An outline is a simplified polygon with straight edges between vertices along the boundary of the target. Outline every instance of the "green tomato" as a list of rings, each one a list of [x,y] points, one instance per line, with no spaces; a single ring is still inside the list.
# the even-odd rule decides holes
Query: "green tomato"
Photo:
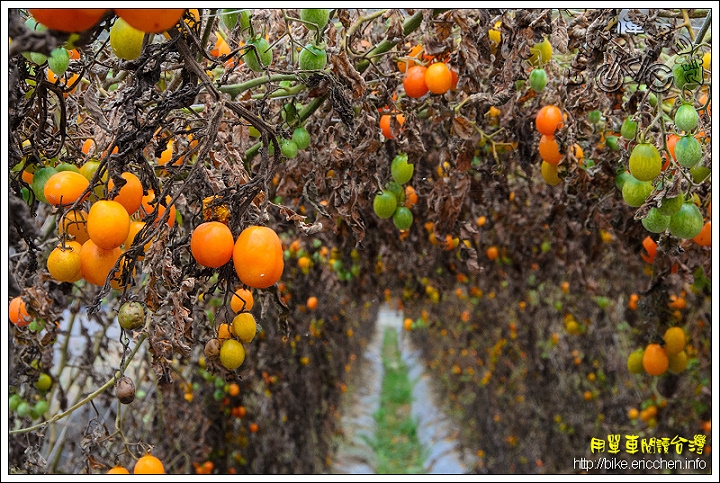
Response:
[[[631,152],[628,164],[630,173],[637,179],[641,181],[650,181],[656,178],[660,173],[662,169],[662,159],[658,149],[651,143],[640,143],[635,146]]]
[[[411,226],[413,221],[413,217],[412,213],[409,208],[403,206],[398,207],[393,215],[393,222],[396,227],[400,230],[408,230]]]
[[[374,213],[380,218],[385,219],[392,217],[397,208],[397,199],[395,195],[388,191],[384,191],[377,194],[374,199],[373,204]]]
[[[687,132],[692,131],[697,125],[699,121],[699,116],[697,111],[693,105],[689,103],[683,103],[677,110],[674,119],[676,127],[681,130]]]
[[[622,188],[622,195],[625,202],[632,207],[638,207],[642,206],[647,198],[653,192],[653,184],[649,181],[640,181],[630,175],[626,180]]]
[[[401,184],[394,181],[389,181],[391,182],[386,183],[385,187],[386,191],[388,191],[395,195],[398,204],[402,204],[405,199],[405,193],[404,189]]]
[[[18,405],[16,409],[16,411],[19,417],[23,418],[29,415],[31,411],[31,407],[29,403],[28,402],[23,400]]]
[[[691,239],[698,235],[702,229],[704,224],[702,215],[698,207],[693,202],[685,202],[678,212],[674,214],[670,217],[669,230],[673,236],[684,239]]]
[[[675,87],[681,90],[686,89],[693,90],[699,86],[703,78],[703,68],[701,59],[692,59],[688,57],[687,62],[681,63],[676,63],[673,67],[673,80]]]
[[[666,216],[670,216],[677,212],[682,206],[684,202],[684,196],[681,191],[678,196],[671,198],[663,198],[661,201],[661,205],[657,208],[659,213]]]
[[[62,162],[55,166],[55,168],[57,172],[64,171],[72,171],[77,173],[81,173],[79,168],[75,165],[67,162]]]
[[[607,147],[614,151],[619,151],[620,149],[617,136],[612,135],[605,137],[605,143]]]
[[[240,11],[239,22],[240,22],[241,30],[244,31],[250,28],[251,22],[251,11],[247,9]]]
[[[699,162],[702,157],[702,147],[698,140],[692,135],[681,136],[675,146],[675,155],[676,159],[681,166],[688,168],[692,168]]]
[[[647,230],[652,233],[661,233],[665,231],[668,227],[670,222],[670,216],[662,215],[657,208],[651,208],[648,213],[646,217],[641,220],[643,227]]]
[[[297,144],[293,141],[289,139],[282,139],[280,142],[281,151],[284,156],[289,159],[295,158],[297,155],[299,150]]]
[[[232,30],[236,25],[238,21],[239,13],[237,9],[227,8],[219,11],[220,20],[223,26],[228,30]]]
[[[635,138],[637,130],[637,122],[632,121],[630,117],[626,117],[622,124],[621,129],[621,133],[622,137],[628,140],[632,140]]]
[[[532,89],[536,92],[541,92],[546,86],[548,81],[546,71],[541,68],[536,68],[531,71],[529,78],[529,82]]]
[[[319,30],[323,30],[327,24],[329,19],[329,9],[300,9],[300,18],[309,29]]]
[[[46,373],[41,373],[36,381],[35,386],[38,390],[43,391],[47,391],[51,388],[52,384],[52,378]]]
[[[588,113],[588,117],[589,121],[593,124],[596,124],[600,122],[602,118],[602,114],[600,110],[593,110]]]
[[[18,394],[16,393],[9,396],[9,412],[16,411],[19,405],[22,401],[22,397]]]
[[[49,409],[49,403],[43,399],[39,399],[29,413],[32,419],[38,419],[42,417],[45,412]]]
[[[130,301],[123,303],[118,312],[118,322],[121,327],[126,330],[134,330],[143,326],[145,322],[145,311],[142,303],[135,301]]]
[[[615,184],[618,189],[622,191],[624,185],[627,179],[631,176],[629,172],[623,170],[623,171],[617,173],[615,179]]]
[[[327,64],[327,54],[326,50],[317,46],[312,44],[308,44],[301,50],[299,58],[299,68],[302,70],[323,70]]]
[[[245,52],[244,59],[249,68],[255,72],[261,72],[263,69],[271,64],[273,59],[273,50],[267,40],[261,37],[255,37],[250,39],[246,43],[246,45],[256,46],[254,50],[251,46]]]
[[[303,127],[298,127],[294,129],[292,136],[292,140],[297,146],[298,150],[303,150],[307,149],[310,145],[311,141],[310,135],[307,130]]]
[[[51,176],[58,172],[52,167],[45,167],[39,169],[35,171],[32,183],[31,184],[31,188],[37,199],[45,203],[49,203],[45,197],[44,192],[44,188],[47,181]]]
[[[411,179],[414,172],[414,164],[408,163],[408,157],[406,153],[400,152],[394,158],[391,164],[391,173],[393,180],[397,183],[402,184],[407,183]]]
[[[711,175],[711,171],[707,166],[697,165],[689,169],[694,182],[697,183],[701,183],[707,179]]]

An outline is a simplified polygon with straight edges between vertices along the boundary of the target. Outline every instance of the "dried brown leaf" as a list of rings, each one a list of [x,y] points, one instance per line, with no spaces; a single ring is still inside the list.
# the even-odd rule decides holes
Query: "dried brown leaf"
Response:
[[[469,140],[475,138],[479,136],[477,131],[469,120],[462,116],[459,115],[452,118],[452,130],[453,134],[459,137],[464,140]]]
[[[367,85],[362,77],[348,58],[345,51],[341,51],[340,53],[331,56],[330,59],[333,69],[338,78],[340,79],[352,90],[353,98],[360,98],[365,91]]]

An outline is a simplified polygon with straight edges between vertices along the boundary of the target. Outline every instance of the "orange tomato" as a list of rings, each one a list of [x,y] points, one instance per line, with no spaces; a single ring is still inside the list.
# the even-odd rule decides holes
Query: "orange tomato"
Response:
[[[233,253],[234,266],[241,281],[246,285],[253,288],[267,288],[279,281],[284,269],[284,264],[282,243],[276,232],[271,228],[263,226],[249,226],[242,231],[236,240]]]
[[[186,9],[182,8],[137,8],[133,9],[113,9],[118,17],[122,18],[129,24],[136,29],[146,33],[161,33],[171,28],[178,23]]]
[[[88,9],[68,8],[32,8],[28,10],[36,21],[44,25],[50,29],[68,33],[81,32],[89,29],[98,23],[106,13],[107,9],[92,8]]]
[[[234,245],[235,241],[230,228],[226,225],[217,221],[208,221],[197,226],[193,231],[191,238],[191,252],[196,261],[201,265],[212,268],[217,268],[226,264],[233,256]]]
[[[15,325],[19,327],[23,327],[28,325],[32,320],[32,318],[27,311],[25,302],[19,295],[10,300],[9,307],[9,318],[11,322]]]
[[[119,203],[125,208],[129,215],[131,215],[137,211],[142,204],[143,188],[141,181],[136,175],[130,172],[123,172],[121,176],[126,182],[120,189],[118,193],[115,197],[110,199]],[[112,192],[115,184],[111,178],[108,182],[108,193]]]
[[[651,343],[646,346],[642,361],[643,363],[643,367],[647,373],[653,376],[660,376],[669,368],[669,358],[664,348],[656,343]]]
[[[546,162],[551,165],[557,166],[562,159],[562,155],[560,152],[558,144],[553,135],[547,135],[543,134],[539,142],[539,152],[542,159]]]
[[[393,116],[396,120],[399,127],[403,125],[405,121],[405,116],[401,114],[392,115],[388,114],[383,114],[380,119],[380,128],[385,138],[390,139],[394,139],[395,137],[392,132],[391,127],[391,119]]]
[[[403,81],[403,86],[408,97],[415,98],[419,98],[426,94],[429,90],[425,79],[427,68],[421,65],[417,65],[408,69]]]
[[[535,122],[537,130],[542,134],[548,136],[554,136],[555,131],[561,127],[562,127],[563,117],[562,112],[559,107],[552,105],[546,105],[537,113]]]

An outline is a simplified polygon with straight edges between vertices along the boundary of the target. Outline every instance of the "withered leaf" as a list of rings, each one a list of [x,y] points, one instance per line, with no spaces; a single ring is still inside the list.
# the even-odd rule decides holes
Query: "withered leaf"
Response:
[[[366,86],[365,81],[349,60],[345,51],[344,50],[339,53],[330,57],[331,64],[333,65],[333,69],[339,79],[340,79],[352,90],[353,98],[359,98],[365,92]]]
[[[475,146],[477,143],[470,141],[465,141],[462,145],[458,150],[458,153],[455,161],[455,165],[458,170],[462,172],[466,172],[470,169],[474,153]]]
[[[476,130],[471,122],[467,119],[461,115],[453,116],[452,123],[453,134],[465,140],[469,140],[473,138],[478,136],[477,130]]]

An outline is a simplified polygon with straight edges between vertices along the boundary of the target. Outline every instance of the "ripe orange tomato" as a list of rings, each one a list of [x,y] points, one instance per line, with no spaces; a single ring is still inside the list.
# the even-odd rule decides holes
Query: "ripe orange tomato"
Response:
[[[103,286],[110,272],[114,267],[118,259],[123,253],[122,249],[118,247],[108,250],[98,247],[91,238],[82,245],[80,252],[81,262],[81,274],[86,281],[94,285]]]
[[[9,306],[9,317],[11,322],[18,327],[22,327],[28,325],[32,321],[32,317],[29,314],[26,309],[26,304],[20,296],[16,296],[10,301]]]
[[[230,228],[226,225],[217,221],[208,221],[197,226],[193,231],[191,238],[191,252],[196,261],[201,265],[212,268],[217,268],[226,264],[233,256],[234,245],[235,241]]]
[[[135,465],[133,472],[135,474],[165,474],[164,466],[162,462],[156,457],[150,454],[147,454],[138,459]]]
[[[420,98],[428,92],[428,87],[426,83],[425,76],[427,68],[421,65],[417,65],[408,69],[405,77],[403,80],[403,86],[408,97],[415,98]]]
[[[32,8],[28,10],[35,20],[40,23],[51,29],[69,33],[82,32],[89,29],[98,23],[106,13],[107,9],[92,8],[88,9],[68,8],[59,9],[53,8]]]
[[[74,171],[61,171],[49,177],[43,188],[45,197],[49,203],[55,206],[62,205],[69,205],[75,202],[81,196],[88,186],[89,182],[82,174]]]
[[[408,57],[415,58],[419,58],[419,57],[423,50],[423,45],[418,44],[411,49],[411,51],[405,56]],[[409,60],[407,63],[404,61],[399,61],[397,64],[399,71],[403,73],[406,73],[408,67],[412,67],[416,64],[413,60]]]
[[[276,232],[271,228],[263,226],[249,226],[242,231],[236,240],[233,253],[234,266],[241,281],[250,287],[260,289],[267,288],[279,281],[284,269],[284,264],[282,243]]]
[[[556,130],[562,127],[563,118],[561,109],[554,105],[546,105],[536,114],[536,128],[542,135],[553,136]]]
[[[428,90],[435,94],[443,94],[452,88],[453,77],[449,67],[444,62],[437,62],[432,64],[426,69],[425,76],[425,83]]]
[[[115,13],[129,24],[136,29],[146,33],[161,33],[171,28],[178,23],[186,9],[182,8],[161,8],[155,9],[139,8],[133,9],[114,9]]]
[[[87,220],[87,229],[90,239],[99,247],[108,250],[119,247],[125,242],[128,237],[130,226],[130,217],[125,207],[116,201],[103,200],[99,200],[92,205],[88,213]]]
[[[652,376],[660,376],[669,368],[669,358],[664,348],[656,343],[651,343],[646,346],[642,361],[645,371]]]
[[[559,150],[559,146],[553,135],[547,135],[543,134],[539,142],[539,147],[538,147],[541,158],[546,162],[551,165],[557,166],[563,157]]]
[[[254,300],[252,292],[249,290],[241,287],[236,290],[233,294],[230,301],[230,305],[232,310],[236,313],[243,311],[247,312],[251,311],[254,305]]]
[[[394,139],[394,136],[391,130],[391,117],[395,117],[397,123],[400,127],[405,123],[405,119],[404,115],[400,114],[393,115],[387,114],[383,114],[380,119],[380,127],[383,134],[385,138],[390,139]]]
[[[157,212],[156,221],[163,217],[167,207],[159,202],[155,202],[155,194],[153,190],[149,189],[147,194],[143,196],[141,204],[141,210],[140,214],[144,216],[151,214],[157,208]],[[170,210],[168,218],[166,222],[169,227],[173,227],[175,222],[176,214],[176,210],[174,204],[170,205],[171,201],[172,201],[169,195],[165,199],[165,204],[170,206]]]
[[[119,190],[117,195],[112,200],[117,202],[124,206],[129,215],[131,215],[137,211],[142,204],[143,188],[141,181],[136,175],[130,172],[124,172],[120,175],[126,182]],[[112,192],[115,184],[111,178],[108,182],[108,193]]]

